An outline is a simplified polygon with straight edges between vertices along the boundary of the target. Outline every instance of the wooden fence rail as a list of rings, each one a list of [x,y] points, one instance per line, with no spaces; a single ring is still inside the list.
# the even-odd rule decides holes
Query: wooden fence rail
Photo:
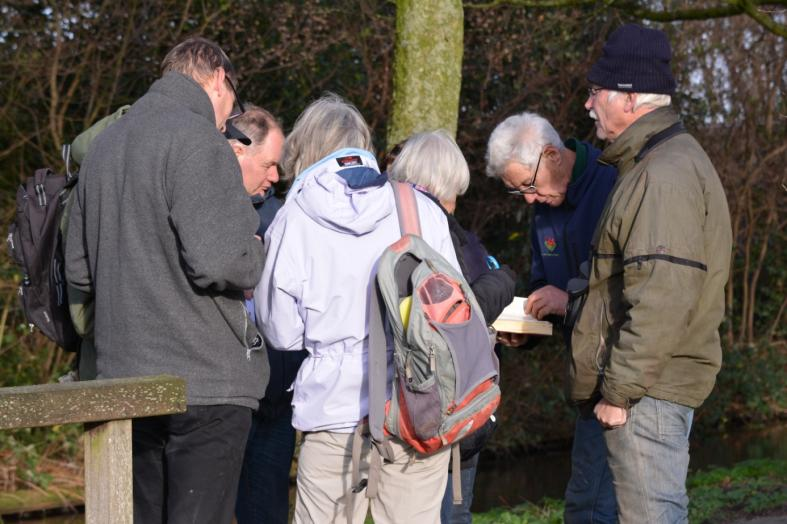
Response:
[[[180,413],[186,410],[185,381],[178,377],[163,375],[157,376],[0,388],[0,430],[48,426],[70,423],[84,423],[85,487],[86,524],[131,524],[133,520],[131,432],[131,419],[135,418]]]

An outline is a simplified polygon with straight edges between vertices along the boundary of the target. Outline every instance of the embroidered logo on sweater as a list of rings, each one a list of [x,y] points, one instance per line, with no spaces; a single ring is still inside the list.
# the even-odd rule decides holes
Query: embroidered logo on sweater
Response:
[[[557,245],[557,243],[554,237],[546,237],[544,241],[544,244],[548,251],[551,253],[556,249]]]

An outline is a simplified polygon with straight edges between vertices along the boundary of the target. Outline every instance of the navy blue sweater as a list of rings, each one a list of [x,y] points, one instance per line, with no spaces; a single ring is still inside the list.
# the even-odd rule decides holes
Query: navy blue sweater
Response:
[[[585,159],[585,166],[581,173],[575,173],[568,187],[565,201],[559,207],[552,207],[545,204],[536,203],[531,233],[532,259],[531,266],[530,291],[550,284],[565,291],[568,280],[579,275],[579,265],[589,258],[592,238],[596,225],[617,177],[617,172],[614,167],[598,162],[601,151],[588,143],[571,139],[566,142],[566,146],[577,152],[577,166]]]

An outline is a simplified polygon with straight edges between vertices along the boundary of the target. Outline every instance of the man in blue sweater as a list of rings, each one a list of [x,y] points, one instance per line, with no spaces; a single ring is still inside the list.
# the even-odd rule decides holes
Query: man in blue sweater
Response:
[[[254,414],[244,457],[235,511],[238,524],[256,523],[263,524],[287,524],[289,513],[289,475],[295,448],[295,430],[292,426],[292,391],[289,390],[307,351],[277,351],[269,348],[267,352],[270,368],[270,379],[258,409]],[[260,222],[256,233],[261,239],[283,203],[275,195],[274,184],[279,181],[278,164],[281,158],[284,139],[281,123],[268,111],[246,103],[244,113],[232,119],[225,133],[240,163],[245,188],[259,217]],[[246,306],[251,318],[255,320],[254,301],[247,299]]]
[[[567,284],[570,279],[580,276],[580,265],[589,258],[593,232],[617,177],[615,168],[597,161],[601,152],[590,144],[572,138],[563,142],[549,121],[536,114],[526,112],[508,118],[496,127],[489,140],[487,156],[487,175],[501,179],[512,195],[523,198],[527,204],[535,205],[531,236],[532,252],[530,290],[525,312],[540,319],[547,318],[562,325],[568,303]],[[609,523],[617,521],[617,508],[602,427],[593,415],[580,413],[577,417],[572,455],[572,472],[566,492],[565,523]],[[510,346],[535,345],[538,340],[527,340],[527,336],[501,333],[499,340]],[[570,335],[572,326],[564,326],[564,334]]]

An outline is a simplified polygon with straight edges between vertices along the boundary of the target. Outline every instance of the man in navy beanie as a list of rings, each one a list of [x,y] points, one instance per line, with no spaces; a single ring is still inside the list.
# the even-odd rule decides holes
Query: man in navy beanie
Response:
[[[570,393],[573,401],[594,413],[603,427],[618,505],[620,523],[687,523],[687,498],[685,482],[689,460],[689,438],[694,410],[709,396],[721,365],[721,349],[718,328],[724,314],[724,287],[728,278],[732,238],[727,201],[717,173],[701,145],[688,133],[670,103],[676,84],[670,69],[671,48],[664,32],[629,23],[612,33],[588,75],[589,95],[585,105],[596,124],[597,136],[609,142],[599,160],[618,167],[619,179],[606,204],[592,242],[591,268],[583,306],[571,336]]]

